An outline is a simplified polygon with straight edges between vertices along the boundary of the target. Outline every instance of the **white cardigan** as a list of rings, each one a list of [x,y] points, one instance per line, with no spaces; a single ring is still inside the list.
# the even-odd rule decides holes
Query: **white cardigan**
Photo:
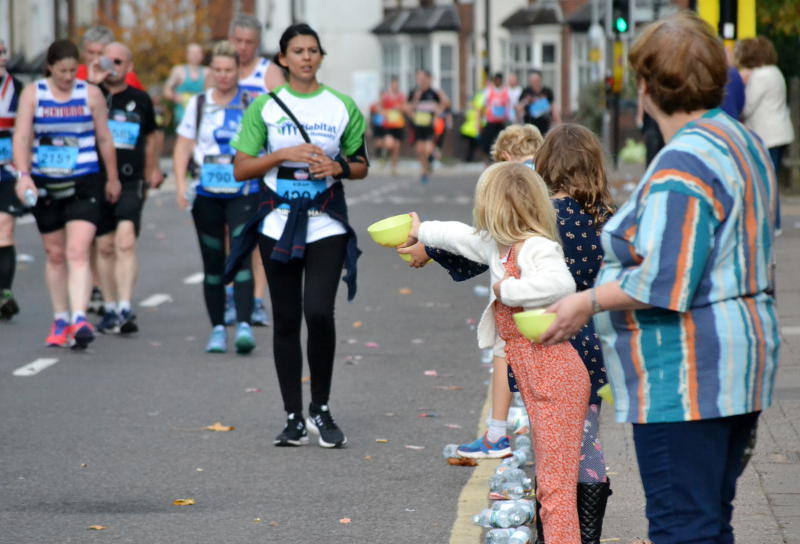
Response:
[[[576,290],[576,285],[566,264],[562,248],[558,243],[540,236],[535,236],[523,242],[517,257],[517,265],[520,271],[520,279],[510,278],[501,284],[501,299],[504,304],[514,307],[520,306],[526,309],[533,309],[545,307]],[[492,285],[501,280],[506,274],[499,246],[485,231],[476,233],[474,228],[461,222],[426,221],[420,224],[418,238],[425,245],[455,253],[473,261],[489,265]],[[491,288],[489,304],[484,310],[477,328],[479,348],[494,347],[497,337],[494,312],[495,293]]]
[[[786,83],[783,76],[776,65],[768,65],[753,69],[747,83],[745,90],[745,103],[742,116],[745,125],[758,135],[763,141],[767,148],[776,147],[789,144],[794,140],[794,133],[786,98]]]

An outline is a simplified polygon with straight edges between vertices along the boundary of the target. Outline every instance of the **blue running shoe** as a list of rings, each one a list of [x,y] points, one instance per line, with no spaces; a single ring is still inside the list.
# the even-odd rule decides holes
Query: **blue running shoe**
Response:
[[[220,325],[212,329],[206,348],[206,352],[213,353],[225,353],[227,349],[227,333],[224,326]]]
[[[117,313],[113,311],[104,311],[101,320],[97,323],[96,328],[97,332],[104,334],[118,333],[120,322]]]
[[[268,326],[268,316],[262,299],[255,297],[253,310],[251,316],[251,322],[253,326]]]
[[[503,436],[495,443],[489,442],[486,434],[478,438],[472,442],[458,447],[457,452],[461,457],[477,459],[489,459],[502,458],[511,454],[511,449],[508,436]]]
[[[79,317],[73,325],[71,325],[70,334],[73,338],[71,348],[74,350],[82,350],[87,348],[88,344],[92,342],[95,338],[94,329],[91,323],[84,317]]]
[[[239,354],[249,354],[255,347],[255,342],[250,325],[244,321],[238,324],[236,333],[235,342],[236,352]]]

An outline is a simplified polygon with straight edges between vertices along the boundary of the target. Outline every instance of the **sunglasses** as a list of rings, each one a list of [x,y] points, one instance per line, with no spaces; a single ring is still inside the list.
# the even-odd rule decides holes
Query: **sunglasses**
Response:
[[[123,64],[123,62],[126,62],[122,59],[111,59],[114,64],[118,66]]]

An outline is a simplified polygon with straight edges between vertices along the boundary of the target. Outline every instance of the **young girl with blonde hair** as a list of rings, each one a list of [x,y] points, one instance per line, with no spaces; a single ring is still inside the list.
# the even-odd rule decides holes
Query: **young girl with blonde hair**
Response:
[[[568,342],[549,346],[533,343],[520,333],[514,323],[513,314],[523,310],[543,307],[575,291],[575,284],[565,262],[559,239],[555,216],[546,187],[538,174],[523,164],[506,162],[492,165],[480,177],[475,192],[474,227],[458,222],[420,221],[416,213],[412,213],[413,223],[407,246],[419,241],[427,246],[440,248],[488,266],[492,277],[490,301],[478,324],[478,341],[481,348],[493,348],[499,336],[505,343],[506,359],[512,368],[531,421],[533,445],[536,460],[537,492],[546,542],[563,544],[581,544],[576,494],[583,423],[590,392],[589,374],[577,353]]]

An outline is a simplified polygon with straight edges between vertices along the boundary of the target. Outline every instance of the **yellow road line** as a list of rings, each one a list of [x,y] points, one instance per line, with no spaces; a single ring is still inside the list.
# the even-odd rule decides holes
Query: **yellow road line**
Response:
[[[480,543],[482,529],[472,523],[472,517],[488,506],[488,479],[494,472],[500,460],[482,460],[477,467],[473,469],[473,473],[459,495],[457,515],[451,530],[450,544],[461,544]],[[486,421],[489,414],[491,403],[490,389],[482,409],[476,436],[482,435],[486,430]]]

